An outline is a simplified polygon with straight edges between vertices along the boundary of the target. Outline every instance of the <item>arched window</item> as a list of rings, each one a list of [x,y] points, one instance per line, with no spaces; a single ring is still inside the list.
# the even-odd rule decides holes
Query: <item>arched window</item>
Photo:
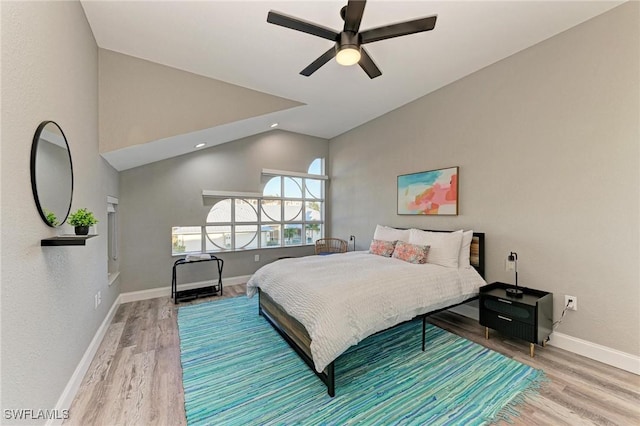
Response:
[[[261,196],[248,197],[241,193],[225,193],[226,197],[219,197],[207,214],[205,227],[172,227],[172,254],[177,255],[192,252],[209,252],[234,251],[274,247],[285,247],[312,244],[324,235],[325,182],[327,178],[324,174],[324,160],[318,157],[310,165],[306,174],[302,173],[269,170],[262,173],[268,177]]]
[[[214,204],[207,216],[205,231],[205,251],[209,252],[214,251],[219,251],[253,249],[258,248],[258,199],[237,199],[223,199]]]

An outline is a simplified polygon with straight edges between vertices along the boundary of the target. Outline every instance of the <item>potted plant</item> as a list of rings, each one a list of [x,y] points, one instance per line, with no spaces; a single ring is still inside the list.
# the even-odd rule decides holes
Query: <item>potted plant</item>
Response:
[[[88,235],[89,227],[97,223],[98,221],[94,216],[92,212],[88,211],[86,208],[82,208],[73,213],[69,215],[68,223],[75,227],[75,231],[76,235]]]
[[[46,218],[47,222],[51,225],[49,226],[55,227],[59,225],[56,215],[52,212],[45,209],[44,211]]]

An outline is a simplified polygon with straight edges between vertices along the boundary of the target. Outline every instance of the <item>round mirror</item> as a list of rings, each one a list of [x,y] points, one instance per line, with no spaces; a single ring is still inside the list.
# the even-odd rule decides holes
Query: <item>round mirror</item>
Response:
[[[40,215],[46,224],[53,227],[62,225],[66,220],[70,210],[73,190],[73,172],[70,151],[66,138],[61,128],[54,121],[44,121],[38,127],[34,136],[31,153],[31,180],[33,193],[36,205]]]

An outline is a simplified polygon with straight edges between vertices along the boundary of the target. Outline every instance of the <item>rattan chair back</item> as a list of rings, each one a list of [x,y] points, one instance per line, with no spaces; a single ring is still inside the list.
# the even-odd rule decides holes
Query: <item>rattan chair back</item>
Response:
[[[315,251],[316,255],[322,254],[343,253],[347,252],[347,241],[337,238],[321,238],[315,241]]]

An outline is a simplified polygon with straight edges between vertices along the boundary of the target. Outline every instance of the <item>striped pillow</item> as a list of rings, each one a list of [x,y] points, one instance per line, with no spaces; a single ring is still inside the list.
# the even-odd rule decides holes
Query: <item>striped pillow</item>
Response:
[[[427,257],[429,250],[430,246],[426,245],[417,245],[398,241],[393,252],[392,257],[411,263],[418,264],[423,264],[427,263]]]
[[[391,257],[394,251],[397,241],[385,241],[373,239],[371,243],[369,253],[386,257]]]

